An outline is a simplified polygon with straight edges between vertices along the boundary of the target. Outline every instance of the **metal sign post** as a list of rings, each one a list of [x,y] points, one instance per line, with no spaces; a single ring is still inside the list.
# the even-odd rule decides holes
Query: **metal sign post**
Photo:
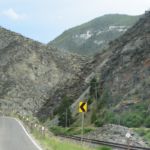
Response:
[[[66,115],[65,113],[66,117],[66,124],[65,126],[67,129],[68,125],[68,113],[66,108]]]
[[[81,137],[81,143],[83,143],[83,139],[84,129],[84,112],[82,112],[82,124]]]
[[[84,122],[85,112],[87,112],[87,103],[85,102],[80,102],[79,105],[79,112],[83,113],[82,114],[82,119],[81,123],[82,121],[81,128],[81,143],[83,143],[83,139],[84,129]]]

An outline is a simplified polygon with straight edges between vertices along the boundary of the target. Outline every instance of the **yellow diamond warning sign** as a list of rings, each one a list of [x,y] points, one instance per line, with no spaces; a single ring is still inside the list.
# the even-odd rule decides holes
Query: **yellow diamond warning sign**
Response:
[[[87,112],[87,102],[80,102],[79,105],[79,112]]]

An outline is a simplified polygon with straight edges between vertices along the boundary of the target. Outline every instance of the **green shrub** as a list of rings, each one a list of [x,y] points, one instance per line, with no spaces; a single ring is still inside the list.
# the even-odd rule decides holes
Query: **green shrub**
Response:
[[[83,129],[79,128],[73,127],[68,128],[64,128],[59,126],[54,126],[56,127],[52,127],[48,129],[56,135],[61,135],[59,134],[66,135],[77,135],[81,134],[81,130]],[[84,133],[85,134],[90,132],[94,130],[93,128],[84,128],[83,134]]]
[[[50,130],[52,132],[56,135],[63,134],[65,134],[65,128],[57,127],[58,126],[54,127],[51,127]]]
[[[146,138],[149,142],[150,140],[150,132],[148,132],[145,136],[145,140]]]
[[[143,136],[147,133],[146,132],[143,128],[137,128],[139,129],[135,129],[135,131],[140,135],[138,136]]]
[[[116,114],[110,111],[107,111],[105,115],[105,122],[113,124],[117,124],[118,122],[118,118]]]
[[[89,97],[87,102],[89,106],[91,103],[92,105],[93,99],[92,97]]]
[[[94,123],[97,119],[96,111],[93,111],[91,117],[91,123]]]
[[[84,128],[84,134],[88,133],[94,130],[91,128]]]
[[[97,108],[100,109],[104,107],[107,107],[110,102],[111,97],[111,93],[110,93],[109,89],[106,88],[102,94],[99,100],[98,99],[98,104]]]
[[[96,127],[102,127],[104,124],[104,120],[98,119],[94,122],[94,123]]]
[[[133,130],[136,132],[137,132],[137,134],[143,138],[145,142],[149,144],[150,147],[150,128],[137,128]]]
[[[145,119],[141,116],[140,115],[140,114],[133,112],[129,113],[127,113],[122,116],[121,124],[126,126],[129,127],[139,127],[143,124],[144,120]]]
[[[146,127],[150,128],[150,116],[148,117],[147,117],[144,123],[144,124]]]
[[[113,150],[109,147],[103,146],[102,147],[98,147],[97,150]]]

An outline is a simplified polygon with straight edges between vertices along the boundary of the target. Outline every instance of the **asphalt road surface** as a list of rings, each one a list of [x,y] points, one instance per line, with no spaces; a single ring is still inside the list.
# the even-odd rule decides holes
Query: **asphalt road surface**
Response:
[[[12,118],[4,117],[0,117],[0,150],[41,150],[31,138],[20,123],[16,120]]]

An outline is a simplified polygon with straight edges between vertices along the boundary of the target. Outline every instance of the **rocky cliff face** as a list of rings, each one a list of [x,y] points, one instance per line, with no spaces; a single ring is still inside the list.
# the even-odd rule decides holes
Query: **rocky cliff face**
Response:
[[[102,89],[101,94],[107,89],[110,91],[111,97],[111,103],[114,105],[120,102],[121,101],[128,101],[128,103],[143,102],[149,101],[150,97],[150,92],[149,94],[150,86],[150,12],[146,12],[144,16],[130,29],[122,36],[118,39],[114,40],[116,41],[111,42],[109,48],[112,53],[109,57],[108,61],[107,62],[104,66],[99,72],[101,72],[100,79],[101,77],[100,85]]]
[[[116,110],[113,111],[122,111],[128,108],[128,107],[137,103],[149,103],[150,96],[149,92],[150,86],[150,49],[149,51],[150,45],[150,14],[149,12],[142,16],[138,22],[123,35],[119,38],[112,42],[111,41],[107,50],[94,56],[93,60],[88,63],[81,72],[82,72],[80,76],[84,78],[78,78],[78,82],[73,82],[76,84],[68,84],[65,89],[59,89],[53,97],[51,98],[56,100],[52,102],[56,102],[59,98],[62,99],[63,95],[67,95],[73,99],[74,101],[87,89],[89,85],[84,81],[94,74],[100,78],[99,84],[100,90],[98,91],[101,95],[107,91],[109,94],[110,99],[109,104],[111,106]],[[44,106],[41,110],[40,113],[46,116],[51,111],[49,111],[51,107],[55,106],[55,103],[51,103],[50,99]]]
[[[4,110],[11,111],[13,110],[23,112],[21,113],[31,112],[29,113],[37,112],[44,103],[47,98],[49,98],[54,91],[61,86],[64,86],[66,82],[72,82],[80,72],[86,58],[82,58],[77,55],[67,54],[69,53],[63,53],[51,47],[48,47],[42,44],[5,29],[0,27],[0,108]]]

